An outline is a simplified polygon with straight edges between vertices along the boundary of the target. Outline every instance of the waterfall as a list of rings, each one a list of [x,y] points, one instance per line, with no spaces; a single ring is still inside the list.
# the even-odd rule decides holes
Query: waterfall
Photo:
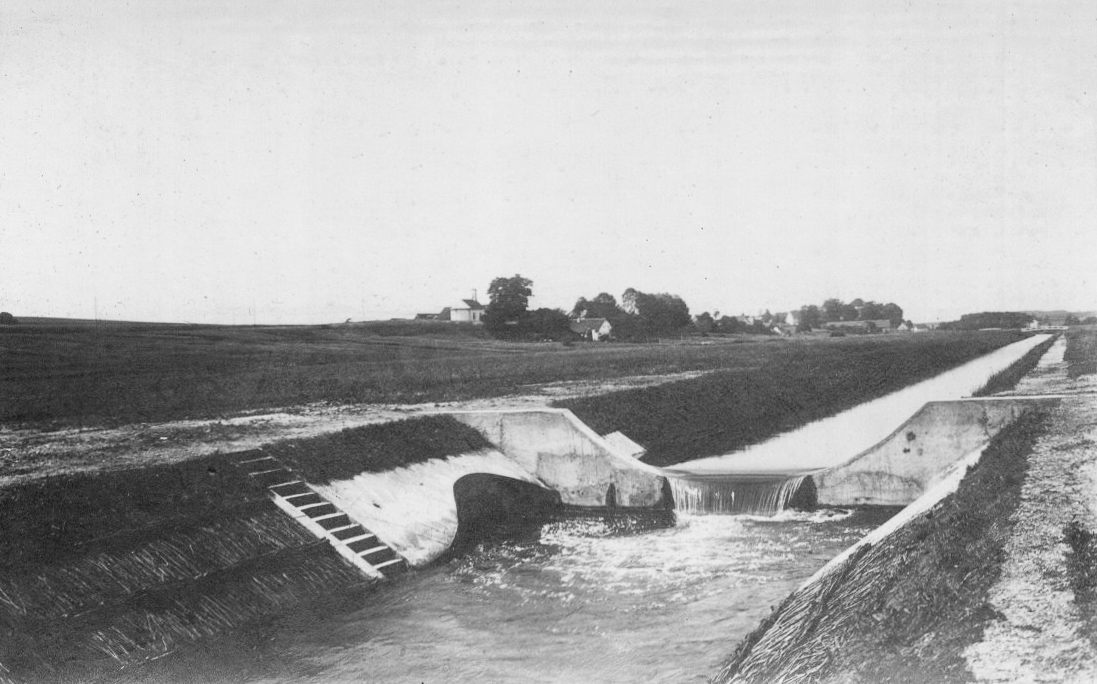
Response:
[[[772,515],[787,507],[790,500],[800,487],[805,478],[799,477],[770,480],[765,479],[724,477],[687,478],[673,477],[669,478],[673,492],[676,511],[693,514],[745,514]]]

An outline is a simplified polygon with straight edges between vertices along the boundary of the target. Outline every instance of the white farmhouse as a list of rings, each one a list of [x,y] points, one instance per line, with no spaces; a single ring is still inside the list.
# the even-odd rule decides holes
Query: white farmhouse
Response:
[[[612,332],[612,326],[608,320],[604,318],[587,318],[574,321],[570,324],[570,329],[575,333],[586,339],[594,341],[599,341],[608,338]]]
[[[452,322],[463,322],[480,323],[485,307],[474,298],[472,299],[461,299],[458,304],[449,306],[449,320]]]

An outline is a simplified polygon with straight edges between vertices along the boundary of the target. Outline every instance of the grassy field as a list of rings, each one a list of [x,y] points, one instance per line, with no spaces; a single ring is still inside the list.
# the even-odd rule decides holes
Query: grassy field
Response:
[[[827,368],[837,360],[856,365],[882,351],[902,377],[909,377],[905,351],[928,347],[945,354],[943,366],[952,358],[951,348],[988,350],[1017,338],[1008,333],[893,335],[859,338],[780,340],[769,338],[699,338],[651,344],[529,344],[500,342],[486,338],[481,328],[459,324],[403,321],[329,326],[253,327],[91,322],[26,319],[20,325],[0,327],[0,424],[48,427],[109,425],[191,418],[216,418],[248,410],[286,407],[317,402],[348,403],[406,403],[435,402],[517,394],[530,384],[700,370],[760,371],[762,380],[789,362],[814,369],[809,385],[842,380]],[[886,378],[874,376],[862,389],[889,384]]]
[[[558,402],[601,434],[619,430],[648,449],[644,462],[662,466],[696,458],[729,452],[884,395],[957,366],[1019,338],[1010,333],[971,333],[947,335],[880,336],[842,339],[839,344],[824,344],[819,341],[756,347],[742,352],[741,361],[754,361],[744,367],[708,374],[697,378],[656,386]]]

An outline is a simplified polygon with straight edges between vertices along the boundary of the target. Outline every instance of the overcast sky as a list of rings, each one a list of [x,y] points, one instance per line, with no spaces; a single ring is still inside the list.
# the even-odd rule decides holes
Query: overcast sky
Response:
[[[365,1],[5,0],[0,5],[0,309],[29,315],[202,322],[314,322],[399,316],[438,309],[505,274],[532,278],[537,306],[570,307],[577,297],[625,290],[680,293],[694,313],[778,311],[833,297],[896,301],[917,321],[982,310],[1097,307],[1097,2],[942,2],[721,0],[374,2]]]

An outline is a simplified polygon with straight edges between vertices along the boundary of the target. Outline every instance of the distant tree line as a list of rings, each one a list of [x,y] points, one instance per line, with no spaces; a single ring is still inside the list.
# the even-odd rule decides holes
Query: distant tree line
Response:
[[[1021,312],[981,312],[979,313],[965,314],[957,321],[945,322],[940,325],[938,329],[951,330],[976,330],[988,328],[998,328],[1011,329],[1024,328],[1036,319],[1032,314]]]
[[[790,318],[786,312],[772,313],[768,310],[759,316],[737,317],[703,312],[692,318],[688,304],[678,295],[667,293],[646,293],[633,288],[626,289],[619,300],[610,293],[602,292],[591,298],[580,297],[569,312],[548,308],[529,310],[529,300],[532,295],[533,280],[517,275],[495,278],[488,289],[490,301],[481,320],[492,336],[507,339],[548,339],[565,340],[575,337],[570,328],[571,320],[604,319],[610,323],[614,340],[641,341],[690,333],[745,334],[773,335],[776,327],[788,325]],[[833,297],[818,305],[803,305],[793,318],[801,331],[825,327],[827,322],[889,320],[893,326],[903,322],[903,309],[896,304],[857,299],[847,303]]]

